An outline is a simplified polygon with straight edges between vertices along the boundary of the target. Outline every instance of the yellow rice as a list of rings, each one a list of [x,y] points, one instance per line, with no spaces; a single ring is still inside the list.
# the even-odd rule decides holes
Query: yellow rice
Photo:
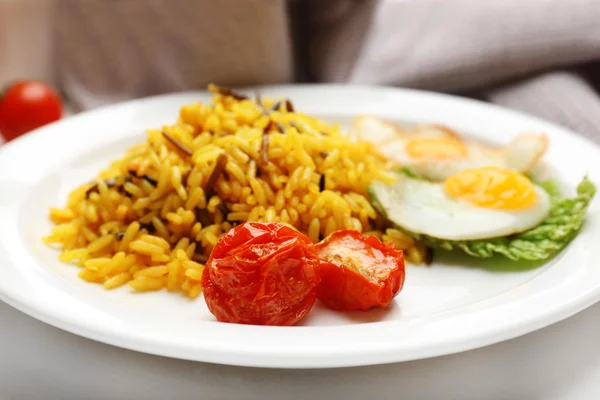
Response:
[[[403,233],[387,226],[369,202],[366,191],[368,185],[375,180],[393,182],[388,161],[369,143],[351,140],[340,133],[339,127],[289,109],[284,99],[274,111],[275,100],[267,99],[259,102],[221,94],[216,93],[211,104],[194,103],[183,107],[175,124],[147,131],[145,142],[135,146],[100,173],[95,181],[71,191],[65,208],[50,208],[50,217],[56,225],[43,241],[59,246],[62,251],[59,260],[80,266],[79,278],[112,289],[126,284],[138,291],[166,289],[196,298],[201,292],[200,280],[204,264],[220,237],[234,226],[245,221],[265,221],[286,223],[304,233],[314,242],[339,229],[354,229],[392,243],[406,251],[407,259],[420,264],[424,258],[424,249]]]

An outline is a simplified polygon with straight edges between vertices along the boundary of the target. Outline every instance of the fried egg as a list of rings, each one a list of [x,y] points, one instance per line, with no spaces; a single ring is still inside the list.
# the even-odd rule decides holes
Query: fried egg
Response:
[[[503,148],[494,148],[474,141],[462,139],[457,133],[446,127],[439,125],[431,125],[421,126],[408,130],[404,130],[397,126],[377,118],[368,116],[362,116],[355,119],[353,125],[353,133],[360,138],[374,143],[379,146],[379,150],[382,154],[404,166],[409,168],[419,175],[427,179],[439,181],[444,179],[465,169],[487,166],[495,166],[524,173],[530,170],[546,151],[548,139],[544,134],[523,134],[518,136]]]
[[[410,232],[448,240],[468,240],[485,239],[505,236],[525,231],[538,225],[548,216],[550,209],[550,198],[543,189],[535,185],[526,177],[518,172],[493,166],[465,169],[447,178],[444,182],[434,182],[399,176],[398,181],[391,185],[376,183],[370,187],[374,202],[379,204],[389,219],[400,227]]]

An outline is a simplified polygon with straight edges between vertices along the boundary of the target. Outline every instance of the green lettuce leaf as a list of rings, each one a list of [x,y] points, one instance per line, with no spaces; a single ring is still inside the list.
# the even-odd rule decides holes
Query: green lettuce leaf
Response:
[[[595,194],[597,188],[586,176],[577,187],[577,196],[570,198],[562,198],[557,182],[549,181],[538,183],[551,197],[552,205],[549,215],[540,225],[527,231],[510,236],[490,239],[453,241],[405,232],[408,234],[423,241],[427,246],[447,250],[460,250],[474,257],[487,258],[497,255],[502,255],[512,260],[541,260],[548,259],[562,249],[576,236],[584,222],[588,206]],[[386,216],[385,210],[376,199],[373,203],[376,208]]]
[[[404,175],[410,178],[417,179],[424,179],[416,173],[414,171],[407,167],[402,167],[395,170],[393,171],[396,173],[402,175]]]

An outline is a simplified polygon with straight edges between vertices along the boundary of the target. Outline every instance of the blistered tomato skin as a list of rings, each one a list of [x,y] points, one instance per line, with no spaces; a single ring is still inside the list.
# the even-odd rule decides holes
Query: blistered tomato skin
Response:
[[[321,279],[317,292],[318,299],[329,308],[342,311],[359,310],[366,310],[376,307],[385,308],[399,292],[403,286],[405,278],[405,269],[403,252],[383,243],[375,237],[364,237],[359,232],[350,230],[336,231],[314,247],[321,259],[320,271]]]
[[[273,223],[246,222],[227,232],[214,248],[203,272],[202,281],[204,297],[208,308],[218,321],[235,323],[261,325],[293,325],[301,319],[310,311],[316,300],[316,288],[320,280],[319,271],[319,259],[310,241],[307,237],[284,225]]]

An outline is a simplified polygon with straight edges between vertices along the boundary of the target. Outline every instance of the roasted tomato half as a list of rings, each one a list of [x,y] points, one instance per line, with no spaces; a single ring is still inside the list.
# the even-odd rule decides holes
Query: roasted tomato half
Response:
[[[403,252],[383,243],[375,237],[364,237],[358,231],[348,230],[341,230],[333,233],[314,247],[322,261],[320,266],[321,280],[317,292],[318,297],[327,307],[337,310],[367,310],[374,307],[386,307],[403,286],[405,277],[405,272]]]
[[[225,234],[214,248],[203,272],[202,279],[204,297],[210,311],[219,321],[236,323],[262,325],[293,325],[308,313],[316,301],[316,288],[320,280],[318,271],[319,259],[309,239],[300,233],[282,224],[247,222],[236,227]]]

